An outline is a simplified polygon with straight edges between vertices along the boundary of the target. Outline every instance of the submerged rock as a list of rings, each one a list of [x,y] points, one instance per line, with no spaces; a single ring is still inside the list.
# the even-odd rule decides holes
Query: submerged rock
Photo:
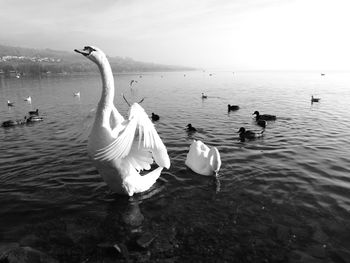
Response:
[[[137,241],[136,241],[139,246],[143,248],[145,248],[149,246],[153,241],[155,238],[155,236],[149,232],[144,233]]]
[[[8,243],[10,244],[1,245],[0,248],[0,262],[15,263],[58,263],[58,261],[54,259],[42,252],[33,248],[27,246],[23,247],[20,247],[19,244],[15,243]]]

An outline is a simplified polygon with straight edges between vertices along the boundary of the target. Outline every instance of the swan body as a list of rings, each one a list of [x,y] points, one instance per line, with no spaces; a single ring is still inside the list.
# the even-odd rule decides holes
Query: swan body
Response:
[[[198,140],[194,140],[190,146],[190,149],[187,156],[185,163],[191,170],[199,174],[204,175],[213,175],[213,174],[217,175],[219,170],[221,166],[221,160],[219,152],[217,148],[215,147],[210,148],[202,142]]]
[[[88,145],[88,153],[99,173],[110,188],[114,192],[131,196],[135,193],[146,191],[155,183],[164,167],[170,168],[170,160],[166,148],[155,129],[153,124],[144,110],[138,103],[132,104],[129,110],[129,115],[126,120],[118,111],[114,105],[114,81],[110,65],[105,55],[99,48],[88,46],[81,50],[74,50],[96,63],[101,73],[102,81],[102,94],[99,102],[97,106],[95,119],[89,136]],[[141,170],[149,170],[154,161],[159,167],[152,171],[140,176]]]

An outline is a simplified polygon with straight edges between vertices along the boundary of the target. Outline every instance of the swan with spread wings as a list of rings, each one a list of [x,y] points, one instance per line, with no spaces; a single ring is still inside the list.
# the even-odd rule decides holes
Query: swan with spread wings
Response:
[[[99,48],[91,46],[87,46],[80,50],[76,49],[74,50],[94,62],[98,67],[101,74],[102,82],[102,92],[100,100],[97,106],[95,119],[89,136],[88,145],[88,153],[102,178],[113,191],[120,194],[126,194],[130,196],[148,190],[156,181],[159,177],[164,167],[169,169],[170,165],[170,160],[166,148],[158,134],[153,124],[144,110],[137,102],[130,106],[128,119],[126,119],[120,114],[114,104],[114,80],[111,67],[106,56]],[[154,162],[159,166],[156,169],[141,176],[140,171],[149,170]]]

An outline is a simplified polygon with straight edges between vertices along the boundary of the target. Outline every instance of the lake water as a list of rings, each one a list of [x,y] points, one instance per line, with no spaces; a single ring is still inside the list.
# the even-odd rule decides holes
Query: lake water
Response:
[[[45,121],[29,125],[0,129],[0,247],[17,246],[34,248],[61,262],[194,262],[350,262],[350,106],[350,73],[329,73],[322,77],[319,72],[193,72],[130,74],[116,74],[115,79],[116,93],[115,104],[123,115],[127,114],[128,106],[121,97],[122,92],[130,102],[146,98],[141,104],[150,116],[153,111],[161,116],[155,126],[167,148],[171,161],[170,170],[165,169],[155,185],[148,192],[130,197],[116,195],[111,193],[88,158],[86,150],[87,138],[101,90],[100,76],[94,76],[0,79],[0,121],[23,118],[28,111],[38,109]],[[222,165],[218,180],[196,174],[185,166],[186,155],[193,139],[198,139],[210,146],[215,146],[220,150]],[[256,110],[265,113],[277,115],[277,120],[268,123],[263,137],[252,141],[239,142],[237,131],[242,126],[258,132],[261,128],[254,123],[252,113]],[[227,104],[239,104],[240,110],[227,114]],[[184,129],[189,122],[199,131],[189,135]],[[310,103],[311,94],[322,98],[319,103]],[[15,102],[15,107],[7,108],[7,99]],[[33,98],[31,105],[23,99],[29,95]],[[132,79],[137,80],[131,91],[129,83]],[[78,90],[81,94],[80,98],[72,96]],[[201,100],[202,91],[209,97]]]

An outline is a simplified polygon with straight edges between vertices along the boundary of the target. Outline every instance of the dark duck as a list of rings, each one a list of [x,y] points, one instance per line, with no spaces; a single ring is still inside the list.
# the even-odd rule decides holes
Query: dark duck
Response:
[[[4,127],[11,127],[25,124],[27,122],[27,118],[25,115],[24,119],[14,120],[12,120],[4,121],[1,126]]]
[[[320,98],[315,98],[312,94],[311,99],[311,103],[315,102],[319,102],[320,100]]]
[[[255,132],[248,130],[247,130],[243,127],[241,127],[238,132],[239,134],[240,139],[242,142],[246,140],[245,139],[253,140],[254,139],[261,137],[264,131],[263,129],[261,132]]]
[[[193,124],[188,124],[187,127],[187,131],[190,132],[194,132],[198,130],[196,128],[191,125]]]
[[[155,114],[152,112],[152,116],[151,117],[152,121],[158,121],[160,119],[159,115]]]
[[[228,112],[233,111],[239,110],[239,106],[237,105],[232,105],[228,104]]]
[[[35,111],[31,111],[27,112],[30,114],[28,115],[34,116],[32,115],[37,116],[39,115],[39,111],[37,108]]]
[[[274,115],[264,114],[260,114],[259,111],[256,111],[252,114],[255,115],[256,115],[256,121],[261,120],[269,121],[274,120],[276,120],[276,116]]]

